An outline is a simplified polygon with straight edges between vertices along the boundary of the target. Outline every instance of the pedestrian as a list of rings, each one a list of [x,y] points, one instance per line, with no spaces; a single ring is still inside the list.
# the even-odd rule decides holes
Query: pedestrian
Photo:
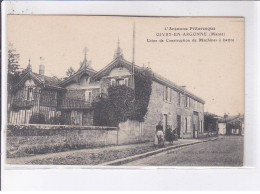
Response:
[[[171,125],[168,125],[166,130],[165,137],[166,141],[169,141],[172,145],[173,143],[174,137],[173,130]]]
[[[159,121],[158,125],[156,127],[155,141],[155,145],[162,145],[160,144],[164,145],[164,137],[163,128],[162,121]]]

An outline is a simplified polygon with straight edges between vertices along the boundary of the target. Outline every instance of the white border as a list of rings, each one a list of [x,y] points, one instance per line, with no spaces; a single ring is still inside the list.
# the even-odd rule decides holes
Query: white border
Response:
[[[82,166],[54,166],[56,169],[45,169],[31,170],[36,167],[30,167],[30,169],[10,169],[4,164],[5,152],[2,152],[2,188],[5,190],[21,189],[46,190],[58,190],[107,189],[174,189],[178,190],[203,189],[213,190],[228,189],[260,189],[259,180],[260,180],[259,163],[259,143],[260,141],[258,128],[260,129],[257,119],[259,116],[259,104],[256,97],[259,96],[259,68],[257,68],[257,29],[260,17],[257,14],[257,8],[260,8],[260,2],[245,2],[241,1],[237,2],[203,2],[185,1],[175,2],[163,1],[165,2],[148,1],[136,2],[138,1],[124,2],[115,1],[113,2],[103,2],[99,1],[91,2],[84,2],[80,1],[76,2],[62,2],[40,1],[34,2],[30,1],[2,2],[2,72],[6,69],[6,50],[4,49],[6,44],[6,14],[62,14],[85,15],[128,15],[151,16],[244,16],[246,22],[245,26],[246,32],[246,67],[245,71],[246,75],[246,84],[245,151],[245,165],[252,168],[168,168],[170,167],[155,169],[150,167],[142,168],[136,168],[96,169],[82,169]],[[2,84],[2,112],[6,111],[6,84]],[[4,133],[2,133],[2,150],[5,150],[5,144]],[[2,83],[6,83],[6,74],[2,73],[2,78]],[[2,130],[5,124],[5,117],[2,113]],[[53,166],[47,166],[47,168],[52,168]],[[45,168],[46,166],[41,166],[41,168]]]

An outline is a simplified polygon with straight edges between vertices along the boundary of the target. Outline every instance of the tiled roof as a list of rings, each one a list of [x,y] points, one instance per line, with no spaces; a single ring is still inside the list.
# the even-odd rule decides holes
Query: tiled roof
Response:
[[[171,81],[156,73],[152,73],[154,74],[154,81],[158,82],[171,88],[183,93],[196,100],[204,104],[205,102],[204,100],[200,98],[188,91],[189,90],[184,89]],[[102,76],[102,74],[108,70],[109,70],[110,67],[114,65],[117,60],[127,67],[129,69],[131,69],[132,65],[132,63],[122,58],[118,58],[114,60],[102,69],[96,73],[93,77],[95,79]],[[135,65],[135,69],[137,70],[141,70],[142,68],[139,66]]]
[[[226,118],[223,117],[217,121],[221,122],[220,123],[230,122],[237,119],[243,119],[243,116],[241,115],[231,115],[233,116],[229,116]]]
[[[62,81],[56,77],[51,77],[43,75],[45,76],[43,76],[44,80],[44,84],[46,84],[50,86],[59,86],[59,83]],[[39,74],[32,72],[37,78],[41,80],[42,78],[43,77]]]
[[[76,78],[81,76],[81,75],[85,73],[89,74],[90,78],[91,77],[96,74],[96,71],[94,69],[86,67],[86,68],[79,69],[79,70],[69,77],[62,81],[61,80],[59,84],[61,87],[70,82]]]

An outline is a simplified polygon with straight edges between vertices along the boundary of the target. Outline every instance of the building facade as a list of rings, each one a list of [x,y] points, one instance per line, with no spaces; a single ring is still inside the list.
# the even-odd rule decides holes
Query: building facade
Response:
[[[60,80],[54,77],[48,77],[44,75],[44,65],[40,66],[39,74],[32,72],[30,63],[18,84],[14,86],[12,91],[9,95],[8,106],[8,122],[15,124],[29,124],[33,115],[38,114],[44,115],[46,123],[54,124],[77,125],[89,126],[93,125],[93,112],[95,111],[92,105],[100,96],[106,94],[109,87],[124,85],[134,88],[132,72],[133,67],[131,62],[124,59],[122,51],[119,44],[115,52],[113,61],[98,72],[94,70],[88,62],[85,54],[84,60],[80,64],[80,68],[72,75],[66,79]],[[164,131],[166,126],[170,126],[174,129],[177,129],[178,138],[197,138],[204,130],[204,100],[187,91],[185,87],[181,87],[159,75],[153,72],[152,90],[148,107],[148,111],[145,116],[144,122],[140,124],[144,137],[148,139],[154,138],[155,128],[159,121],[163,121]],[[141,71],[141,67],[134,65],[135,71]],[[58,118],[62,119],[57,122]]]

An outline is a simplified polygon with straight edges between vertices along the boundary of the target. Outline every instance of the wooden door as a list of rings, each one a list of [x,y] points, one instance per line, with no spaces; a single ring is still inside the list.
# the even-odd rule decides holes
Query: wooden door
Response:
[[[177,115],[177,134],[178,138],[180,138],[181,130],[181,116],[179,115]]]

